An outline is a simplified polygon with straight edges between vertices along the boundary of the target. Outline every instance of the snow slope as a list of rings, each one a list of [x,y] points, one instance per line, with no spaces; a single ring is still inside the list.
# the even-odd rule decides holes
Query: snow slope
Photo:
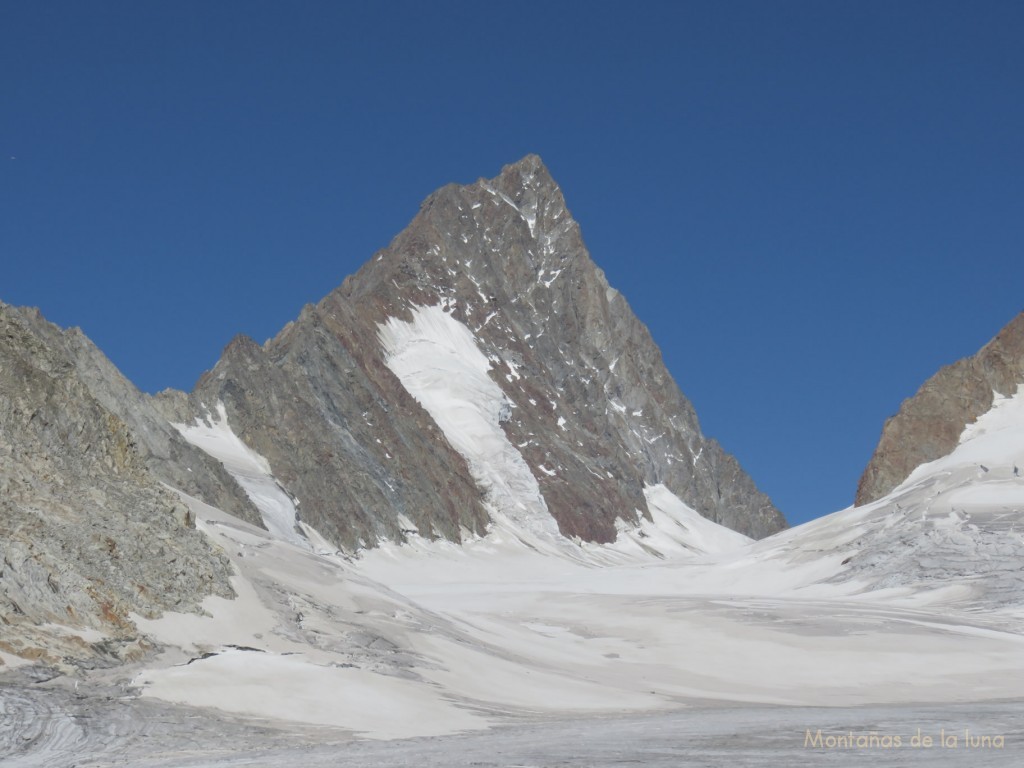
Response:
[[[643,520],[636,528],[619,520],[619,538],[607,548],[620,551],[652,554],[657,557],[667,557],[694,554],[719,554],[736,550],[748,545],[753,541],[749,537],[708,520],[686,504],[661,483],[644,489],[645,496],[651,515],[651,520]]]
[[[490,362],[477,346],[472,331],[438,306],[413,308],[410,323],[392,317],[377,329],[387,364],[406,389],[429,413],[450,443],[466,460],[474,479],[485,494],[489,511],[495,522],[529,539],[539,536],[554,542],[559,536],[557,526],[548,511],[536,479],[520,452],[508,439],[500,425],[502,414],[514,406],[488,374]]]
[[[922,465],[887,496],[869,505],[843,510],[766,539],[752,546],[744,568],[753,572],[789,570],[806,572],[794,586],[919,605],[955,605],[970,610],[999,609],[1009,614],[1018,613],[1024,601],[1024,427],[1024,385],[1013,397],[996,396],[993,408],[964,430],[957,448],[945,457]]]
[[[230,428],[224,404],[219,402],[216,407],[216,415],[210,416],[208,423],[197,419],[194,424],[172,424],[186,440],[220,461],[248,495],[260,512],[266,528],[281,539],[301,544],[305,539],[296,531],[296,512],[295,503],[272,475],[268,462],[244,443]]]

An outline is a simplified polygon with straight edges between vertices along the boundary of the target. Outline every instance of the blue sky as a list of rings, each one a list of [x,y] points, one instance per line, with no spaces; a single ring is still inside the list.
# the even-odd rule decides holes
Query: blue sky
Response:
[[[342,281],[405,226],[429,192],[448,182],[469,183],[532,151],[541,155],[561,185],[594,259],[650,328],[679,384],[694,403],[705,430],[733,453],[794,524],[847,506],[885,419],[939,367],[975,351],[1024,307],[1024,4],[1017,2],[380,2],[94,2],[8,2],[0,5],[0,300],[37,306],[55,323],[80,326],[141,389],[189,388],[236,332],[264,340]]]

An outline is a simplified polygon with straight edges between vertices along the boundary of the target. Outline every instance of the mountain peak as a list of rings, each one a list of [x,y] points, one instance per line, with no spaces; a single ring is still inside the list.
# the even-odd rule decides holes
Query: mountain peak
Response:
[[[534,153],[529,153],[519,160],[503,166],[500,176],[511,170],[517,169],[521,172],[525,171],[531,174],[541,172],[549,176],[550,175],[541,157]]]
[[[209,404],[224,402],[229,421],[240,437],[268,460],[278,481],[301,502],[303,517],[338,544],[351,549],[404,538],[406,530],[458,540],[499,520],[515,519],[531,530],[557,529],[563,536],[598,542],[615,541],[621,529],[651,518],[644,490],[662,484],[699,514],[757,538],[785,526],[782,517],[729,455],[702,434],[693,408],[675,385],[649,333],[590,258],[560,189],[538,156],[528,155],[491,178],[466,185],[449,185],[428,197],[411,224],[354,276],[282,331],[253,359],[224,360],[216,375],[202,378],[194,399]],[[462,431],[463,415],[474,425],[471,440]],[[406,351],[417,363],[405,367]]]
[[[508,189],[513,189],[517,188],[535,190],[543,190],[558,189],[558,186],[547,167],[539,156],[535,154],[529,154],[518,161],[504,166],[498,176],[491,180],[491,184]]]

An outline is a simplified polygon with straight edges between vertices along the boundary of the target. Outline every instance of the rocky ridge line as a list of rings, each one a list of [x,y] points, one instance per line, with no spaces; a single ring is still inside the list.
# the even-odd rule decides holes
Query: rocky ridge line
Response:
[[[955,448],[964,429],[992,407],[994,392],[1010,397],[1024,381],[1024,311],[1013,319],[977,353],[943,368],[925,382],[915,395],[902,403],[898,413],[885,422],[879,442],[858,484],[855,503],[860,506],[883,497],[906,479],[917,466],[947,455]]]

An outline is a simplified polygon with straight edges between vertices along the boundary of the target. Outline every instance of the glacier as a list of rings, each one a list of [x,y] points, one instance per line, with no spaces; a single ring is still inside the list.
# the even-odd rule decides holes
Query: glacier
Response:
[[[971,765],[1014,765],[1024,741],[1024,531],[1024,387],[967,427],[952,454],[920,467],[888,496],[756,541],[705,520],[660,484],[644,489],[652,517],[621,526],[616,543],[602,545],[559,539],[545,518],[533,471],[500,430],[503,399],[469,330],[437,307],[413,309],[412,322],[391,320],[379,331],[391,368],[461,452],[503,523],[461,544],[414,535],[353,556],[332,550],[297,514],[266,461],[235,435],[219,407],[207,422],[177,426],[185,437],[223,462],[264,513],[265,531],[181,492],[199,527],[231,560],[236,598],[208,597],[202,615],[166,613],[159,619],[131,617],[160,652],[134,665],[36,681],[31,664],[14,667],[0,691],[0,756],[11,766],[130,764],[136,766],[335,765],[340,758],[361,765],[617,765],[630,760],[661,767],[696,759],[710,765],[849,764],[869,758],[878,765],[963,765],[964,751],[825,751],[805,745],[805,733],[855,733],[974,732],[1007,745],[971,752]]]

